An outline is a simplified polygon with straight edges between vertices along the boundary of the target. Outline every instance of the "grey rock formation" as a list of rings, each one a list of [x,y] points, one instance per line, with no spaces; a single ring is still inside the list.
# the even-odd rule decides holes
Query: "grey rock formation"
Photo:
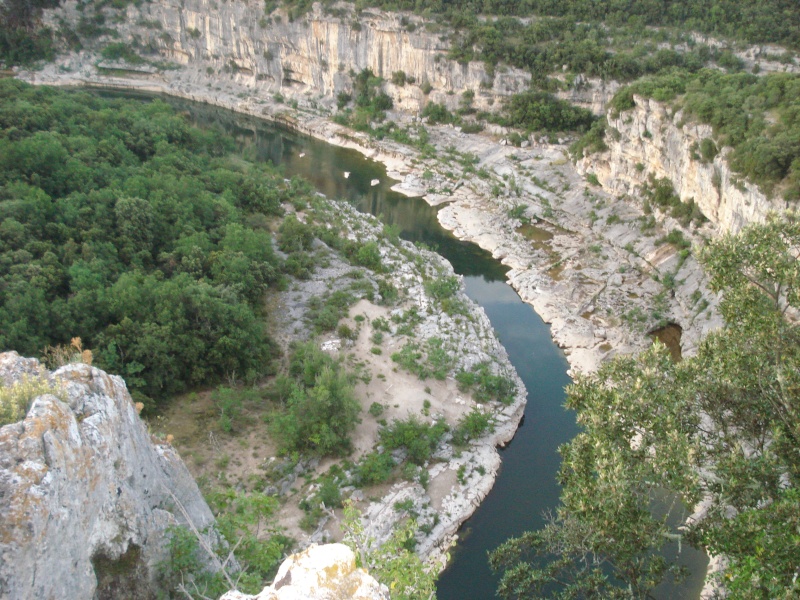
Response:
[[[445,59],[450,47],[448,31],[429,32],[419,17],[368,9],[356,13],[352,4],[341,3],[333,14],[317,4],[305,15],[292,19],[284,9],[265,15],[263,3],[234,0],[219,2],[208,0],[159,0],[126,7],[124,19],[114,25],[122,41],[138,40],[138,46],[196,74],[190,83],[205,83],[209,73],[218,81],[231,80],[254,90],[297,96],[307,94],[332,106],[337,93],[354,89],[351,73],[368,69],[388,81],[395,72],[404,72],[409,83],[401,85],[386,84],[386,91],[392,96],[397,108],[411,112],[420,111],[428,101],[445,103],[452,109],[457,108],[461,93],[467,90],[475,91],[475,107],[486,111],[500,105],[494,101],[528,89],[531,73],[515,68],[489,73],[481,61],[462,63]],[[46,16],[55,28],[60,18],[75,26],[83,14],[83,6],[73,0],[66,0],[59,8]],[[432,85],[432,91],[427,96],[421,88],[424,81]]]
[[[272,585],[264,588],[260,594],[252,596],[233,591],[226,593],[220,600],[389,600],[388,589],[379,583],[364,570],[356,567],[355,555],[351,549],[342,544],[328,544],[319,546],[314,545],[299,553],[292,555],[283,562]]]
[[[155,598],[153,585],[154,567],[164,557],[166,528],[181,519],[172,496],[180,502],[195,525],[201,529],[213,523],[213,516],[179,456],[169,445],[154,443],[139,415],[122,379],[85,364],[69,364],[50,374],[34,359],[21,358],[16,352],[0,353],[0,381],[5,387],[36,376],[53,382],[54,393],[36,397],[24,420],[0,428],[0,597],[15,599]]]
[[[594,173],[607,191],[617,194],[633,193],[646,182],[651,173],[657,178],[668,177],[683,202],[693,198],[705,216],[722,230],[736,232],[749,223],[763,222],[770,211],[784,211],[789,207],[784,200],[767,198],[755,185],[738,176],[731,170],[726,158],[732,149],[723,147],[713,161],[701,161],[697,149],[702,139],[714,137],[710,126],[685,120],[682,110],[672,113],[666,104],[634,95],[635,108],[616,115],[608,114],[609,128],[620,133],[606,136],[608,151],[592,155],[580,161],[579,166],[583,171]]]

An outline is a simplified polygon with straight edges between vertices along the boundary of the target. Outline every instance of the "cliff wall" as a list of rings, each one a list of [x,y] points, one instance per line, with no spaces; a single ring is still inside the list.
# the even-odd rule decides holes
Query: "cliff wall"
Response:
[[[589,156],[579,161],[579,168],[586,173],[594,173],[605,189],[613,194],[635,194],[652,174],[657,178],[667,177],[672,182],[676,192],[683,201],[694,200],[707,218],[724,231],[736,232],[750,222],[763,222],[769,212],[787,210],[788,204],[781,199],[770,199],[756,185],[746,181],[731,170],[726,159],[732,148],[722,148],[712,161],[701,160],[698,148],[703,139],[714,137],[710,126],[684,120],[683,111],[671,112],[668,106],[655,100],[634,96],[635,107],[616,116],[608,114],[609,128],[606,135],[607,151]]]
[[[184,68],[191,75],[182,79],[188,84],[223,86],[227,79],[256,92],[308,98],[331,108],[338,92],[352,92],[353,74],[368,68],[387,81],[385,87],[398,109],[418,113],[427,102],[442,103],[456,110],[463,91],[475,92],[474,107],[481,110],[496,110],[505,97],[527,90],[532,76],[527,71],[503,66],[490,70],[481,62],[462,63],[447,59],[451,32],[439,24],[426,23],[416,15],[384,12],[373,9],[356,12],[352,4],[342,3],[327,13],[318,3],[304,16],[291,20],[285,10],[266,14],[262,3],[237,0],[218,2],[211,0],[158,0],[137,5],[131,4],[121,12],[111,8],[101,9],[107,23],[112,21],[121,41],[132,44],[149,59],[155,56]],[[578,76],[559,96],[601,114],[618,84]],[[77,30],[85,10],[74,0],[67,0],[59,9],[47,12],[46,20],[56,30],[62,22]],[[402,71],[409,83],[402,85],[389,84],[394,73]],[[101,47],[114,40],[102,38],[97,42],[84,39],[84,45]],[[423,83],[431,84],[429,94],[423,93]]]
[[[448,31],[430,31],[418,17],[371,10],[356,13],[352,5],[340,4],[336,13],[326,13],[318,3],[308,14],[291,21],[285,10],[265,15],[263,3],[238,0],[218,3],[208,0],[161,0],[128,7],[125,22],[115,26],[125,41],[136,40],[140,46],[182,66],[201,66],[204,73],[226,74],[249,87],[275,92],[309,95],[313,98],[330,99],[340,92],[352,90],[352,72],[370,69],[378,76],[390,81],[393,73],[401,71],[416,83],[402,86],[387,85],[388,91],[400,109],[418,111],[428,99],[457,106],[458,94],[469,89],[476,93],[475,106],[488,109],[496,99],[527,89],[531,74],[515,69],[502,69],[491,75],[480,62],[460,63],[446,59],[449,46]],[[419,87],[424,82],[430,83],[434,91],[427,97]],[[63,11],[74,16],[75,4],[66,2]]]
[[[181,459],[168,444],[154,444],[134,405],[122,379],[85,364],[69,364],[50,374],[36,360],[23,358],[13,351],[0,354],[0,383],[7,388],[28,380],[50,381],[54,392],[36,397],[24,420],[0,427],[0,596],[6,598],[156,598],[156,588],[152,585],[156,564],[164,558],[166,528],[176,522],[174,496],[200,530],[213,523],[213,516]]]

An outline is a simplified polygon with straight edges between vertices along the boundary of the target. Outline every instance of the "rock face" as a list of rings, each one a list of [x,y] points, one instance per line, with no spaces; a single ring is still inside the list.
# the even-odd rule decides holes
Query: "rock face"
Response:
[[[712,161],[705,162],[700,159],[698,147],[703,139],[713,137],[711,126],[684,121],[682,110],[672,114],[667,106],[655,100],[634,96],[635,107],[616,116],[609,113],[608,121],[611,134],[606,136],[608,151],[583,158],[579,166],[585,172],[595,174],[604,188],[612,193],[625,194],[633,193],[648,180],[650,173],[657,178],[666,177],[671,180],[676,192],[684,202],[693,198],[706,217],[724,231],[736,232],[750,222],[763,222],[770,211],[785,211],[789,207],[783,200],[767,198],[755,185],[745,181],[731,170],[726,159],[732,148],[723,148]]]
[[[220,600],[389,600],[388,589],[380,584],[365,571],[356,567],[355,555],[350,548],[342,544],[328,544],[319,546],[311,546],[302,552],[292,555],[283,562],[272,585],[267,587],[258,595],[252,596],[233,591],[226,593]]]
[[[153,582],[155,564],[164,558],[165,529],[176,522],[174,497],[180,502],[195,525],[201,529],[213,523],[213,517],[189,472],[175,451],[169,445],[154,445],[121,378],[84,364],[69,364],[50,374],[34,359],[21,358],[16,352],[0,353],[0,382],[7,387],[31,377],[52,381],[55,393],[37,397],[24,420],[0,428],[0,596],[6,598],[156,598]]]
[[[353,92],[353,74],[367,68],[388,81],[395,72],[403,71],[409,83],[402,85],[385,85],[397,108],[417,112],[430,100],[457,108],[462,91],[475,91],[475,107],[486,110],[495,104],[495,100],[527,89],[531,75],[519,69],[505,69],[490,74],[481,62],[460,63],[445,59],[449,49],[449,31],[429,32],[418,17],[367,9],[357,14],[353,6],[342,3],[334,12],[325,12],[319,4],[303,16],[291,20],[286,10],[265,15],[263,3],[234,0],[219,3],[208,0],[160,0],[128,6],[121,21],[115,16],[115,28],[126,43],[135,39],[150,59],[152,53],[197,73],[191,83],[207,83],[210,74],[220,83],[228,78],[251,89],[290,95],[309,95],[332,104],[337,92]],[[74,0],[66,0],[57,11],[49,12],[47,18],[56,28],[61,18],[76,25],[83,14]],[[153,75],[141,67],[125,67],[143,77]],[[427,96],[420,88],[427,81],[433,88]],[[107,18],[111,16],[110,9],[104,9]]]

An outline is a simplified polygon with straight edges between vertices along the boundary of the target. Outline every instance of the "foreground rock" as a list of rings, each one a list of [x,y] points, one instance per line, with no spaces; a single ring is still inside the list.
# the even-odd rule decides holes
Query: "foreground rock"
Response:
[[[364,570],[356,567],[355,555],[351,549],[342,544],[328,544],[319,546],[312,546],[302,552],[292,555],[283,562],[272,585],[267,587],[258,595],[252,596],[233,591],[227,593],[219,600],[388,600],[389,596],[387,588],[379,583]]]
[[[0,353],[0,383],[7,388],[24,381],[49,381],[54,392],[35,398],[24,420],[0,428],[0,596],[7,598],[155,598],[155,567],[164,557],[166,528],[181,520],[175,504],[180,503],[195,526],[202,529],[213,523],[213,516],[177,453],[168,445],[154,444],[131,399],[122,379],[85,364],[69,364],[50,374],[34,359],[21,358],[16,352]]]

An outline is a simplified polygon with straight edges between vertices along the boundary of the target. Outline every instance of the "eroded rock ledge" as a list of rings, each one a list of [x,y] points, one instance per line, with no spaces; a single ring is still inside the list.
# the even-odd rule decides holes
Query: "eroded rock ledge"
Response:
[[[70,364],[50,373],[35,359],[22,358],[15,352],[0,353],[0,383],[7,388],[24,381],[43,380],[52,383],[53,393],[37,396],[23,421],[0,427],[0,596],[7,598],[84,598],[101,597],[156,598],[153,582],[156,564],[164,558],[166,528],[179,521],[175,499],[198,528],[203,529],[215,521],[197,486],[176,452],[168,444],[154,444],[121,378],[85,364]]]

